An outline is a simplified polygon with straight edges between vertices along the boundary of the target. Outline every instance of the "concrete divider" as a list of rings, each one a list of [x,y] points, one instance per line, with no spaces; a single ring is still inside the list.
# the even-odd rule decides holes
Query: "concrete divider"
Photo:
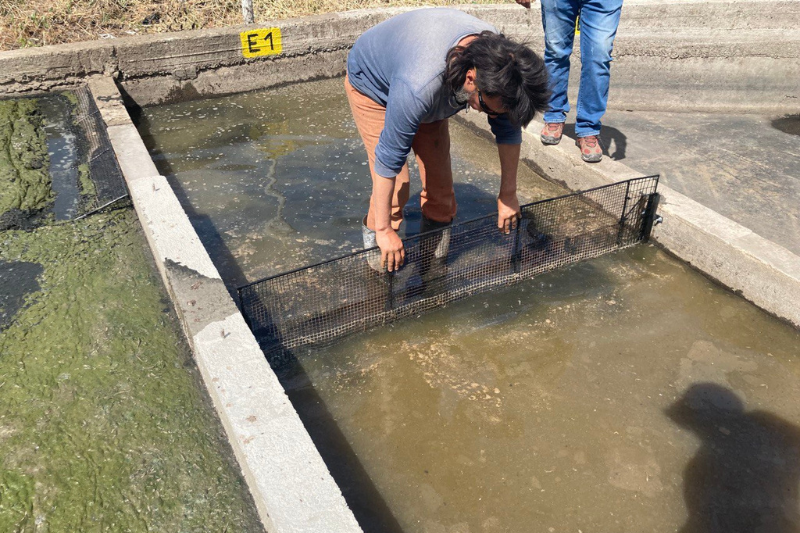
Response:
[[[130,37],[0,53],[0,95],[47,90],[74,85],[90,74],[113,74],[127,93],[128,103],[142,106],[266,88],[277,85],[343,74],[347,51],[361,32],[404,9],[384,8],[259,23],[255,25]],[[626,0],[615,46],[615,60],[610,105],[618,103],[628,109],[705,110],[774,113],[795,113],[800,92],[800,3],[792,0],[732,0],[669,2],[650,0]],[[529,41],[534,49],[542,50],[541,14],[536,7],[527,11],[518,5],[461,6],[460,8],[488,21],[511,36]],[[283,48],[279,55],[245,59],[241,32],[270,27],[281,28]]]
[[[236,306],[167,180],[158,174],[141,139],[128,118],[113,79],[99,76],[90,82],[90,87],[104,119],[143,229],[166,287],[170,294],[199,369],[241,468],[264,525],[269,533],[355,533],[361,530],[279,382]]]
[[[662,199],[658,211],[664,222],[654,227],[653,238],[668,251],[770,313],[800,328],[800,258],[784,248],[664,185],[658,185]],[[579,149],[566,138],[558,146],[545,146],[540,142],[538,132],[544,127],[541,122],[533,121],[523,133],[522,159],[544,177],[565,184],[570,190],[582,190],[644,175],[621,163],[605,158],[599,163],[588,165],[581,160]],[[458,115],[458,119],[492,139],[485,116],[476,114]]]

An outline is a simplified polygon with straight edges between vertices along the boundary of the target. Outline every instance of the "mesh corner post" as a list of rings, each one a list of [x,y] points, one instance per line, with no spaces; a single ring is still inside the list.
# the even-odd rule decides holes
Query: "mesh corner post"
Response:
[[[364,331],[397,319],[421,313],[467,296],[508,285],[568,265],[631,246],[648,238],[654,214],[658,176],[633,179],[564,196],[532,203],[522,207],[522,218],[515,231],[504,235],[496,228],[496,214],[404,239],[407,263],[394,274],[376,271],[381,253],[376,249],[366,250],[254,282],[238,289],[242,311],[271,364],[278,365],[290,358],[294,350],[306,346],[327,344],[349,334]]]

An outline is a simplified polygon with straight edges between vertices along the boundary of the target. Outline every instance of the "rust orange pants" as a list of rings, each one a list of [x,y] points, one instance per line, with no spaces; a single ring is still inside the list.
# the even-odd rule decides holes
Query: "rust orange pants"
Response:
[[[457,208],[454,192],[450,153],[450,143],[448,118],[433,123],[421,124],[414,138],[412,146],[419,168],[422,185],[421,200],[421,207],[423,215],[430,220],[440,222],[451,222],[455,216]],[[345,90],[357,128],[366,148],[372,181],[386,179],[374,172],[375,149],[384,126],[386,108],[354,89],[345,75]],[[403,216],[403,209],[409,198],[409,171],[407,162],[396,177],[391,212],[391,225],[395,230],[399,229]],[[369,229],[375,230],[373,198],[371,198],[366,224]]]

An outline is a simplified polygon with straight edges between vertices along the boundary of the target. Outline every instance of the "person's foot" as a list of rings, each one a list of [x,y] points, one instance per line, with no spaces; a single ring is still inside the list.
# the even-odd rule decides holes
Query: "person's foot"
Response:
[[[602,158],[602,149],[600,145],[598,137],[594,135],[583,137],[579,137],[576,141],[576,145],[580,148],[583,161],[588,162],[599,162]]]
[[[555,145],[559,143],[561,139],[563,131],[564,123],[545,123],[543,130],[541,132],[541,143],[548,145]]]

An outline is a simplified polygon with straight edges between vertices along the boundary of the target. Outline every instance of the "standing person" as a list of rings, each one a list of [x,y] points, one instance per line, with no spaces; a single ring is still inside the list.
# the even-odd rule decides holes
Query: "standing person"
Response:
[[[373,185],[369,209],[363,223],[365,247],[378,246],[381,252],[381,267],[393,272],[403,264],[405,257],[403,244],[397,233],[403,218],[403,209],[409,197],[408,153],[413,149],[419,166],[421,181],[422,233],[451,224],[457,210],[451,169],[448,118],[461,110],[471,108],[487,114],[491,129],[496,139],[501,168],[500,190],[498,196],[498,227],[505,232],[515,228],[521,211],[515,190],[521,140],[521,127],[529,123],[536,112],[544,112],[548,99],[547,73],[542,59],[527,47],[507,39],[488,23],[455,9],[437,8],[411,11],[392,17],[360,35],[348,57],[345,88],[357,128],[366,148]]]
[[[567,113],[570,108],[567,94],[570,62],[577,21],[579,20],[581,62],[580,83],[577,104],[576,135],[582,158],[585,162],[599,162],[602,157],[602,151],[598,138],[601,127],[601,117],[605,114],[609,89],[611,54],[622,8],[622,0],[540,0],[545,39],[545,64],[550,75],[552,92],[548,110],[544,115],[545,125],[541,133],[541,141],[545,144],[554,145],[560,142]],[[515,0],[526,8],[530,8],[530,0]]]

